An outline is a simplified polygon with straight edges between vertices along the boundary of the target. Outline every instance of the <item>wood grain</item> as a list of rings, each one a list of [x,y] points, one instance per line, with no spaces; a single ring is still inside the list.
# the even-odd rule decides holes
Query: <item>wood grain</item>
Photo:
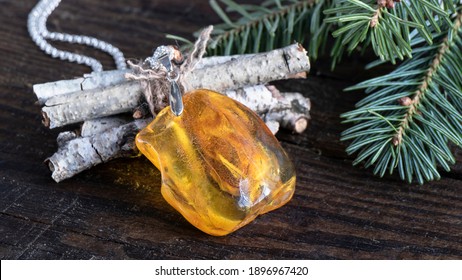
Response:
[[[361,71],[357,59],[347,61],[335,76],[324,74],[328,64],[316,63],[309,79],[278,83],[282,89],[302,92],[312,100],[312,119],[308,131],[301,135],[282,132],[277,135],[296,165],[298,178],[295,196],[287,206],[261,217],[236,233],[220,238],[208,236],[191,226],[161,198],[159,173],[143,158],[116,160],[58,184],[54,183],[42,161],[56,150],[55,140],[59,130],[48,130],[41,126],[40,108],[35,104],[31,84],[75,77],[89,71],[85,67],[52,59],[42,53],[29,39],[26,28],[26,18],[35,1],[7,1],[2,2],[0,13],[0,193],[0,259],[462,259],[462,151],[456,150],[458,161],[452,173],[445,173],[440,181],[421,186],[404,184],[395,175],[380,179],[371,175],[371,171],[351,166],[351,160],[344,152],[345,144],[339,142],[339,134],[345,127],[340,124],[339,114],[351,109],[362,95],[358,93],[343,93],[342,89],[362,76],[375,74]],[[187,36],[201,27],[219,21],[205,1],[155,0],[149,1],[100,1],[79,0],[63,2],[58,11],[50,17],[49,29],[96,36],[119,46],[129,58],[147,57],[156,45],[166,43],[165,33]],[[110,57],[86,48],[57,44],[61,47],[96,56],[109,70],[113,67]]]

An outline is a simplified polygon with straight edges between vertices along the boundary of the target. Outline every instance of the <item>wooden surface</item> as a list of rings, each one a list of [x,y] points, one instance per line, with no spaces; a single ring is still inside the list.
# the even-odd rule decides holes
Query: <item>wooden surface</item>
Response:
[[[324,74],[322,62],[317,62],[308,80],[279,83],[285,89],[301,91],[313,100],[312,121],[307,132],[297,136],[286,132],[277,135],[297,167],[298,177],[296,193],[289,205],[263,216],[237,232],[225,237],[208,236],[191,226],[161,198],[159,173],[151,168],[150,162],[142,158],[118,160],[95,168],[76,177],[58,184],[52,181],[49,171],[41,162],[55,151],[57,130],[50,131],[41,126],[40,112],[31,89],[32,84],[75,77],[88,72],[88,68],[53,59],[45,55],[31,42],[26,29],[26,18],[35,1],[8,1],[2,1],[0,19],[0,259],[257,259],[462,259],[462,151],[457,151],[458,161],[452,173],[444,173],[440,181],[421,186],[404,184],[395,176],[379,179],[366,170],[351,165],[351,159],[344,154],[344,144],[339,142],[339,134],[344,128],[339,122],[339,114],[353,108],[355,102],[361,98],[361,93],[343,93],[341,89],[365,74],[355,62],[348,62],[346,74],[333,76]],[[147,57],[156,45],[166,43],[163,33],[187,36],[201,27],[219,21],[208,6],[208,1],[153,0],[149,1],[115,1],[65,0],[50,20],[49,29],[95,36],[119,46],[129,58]],[[85,48],[56,44],[95,56],[109,69],[113,67],[109,56]]]

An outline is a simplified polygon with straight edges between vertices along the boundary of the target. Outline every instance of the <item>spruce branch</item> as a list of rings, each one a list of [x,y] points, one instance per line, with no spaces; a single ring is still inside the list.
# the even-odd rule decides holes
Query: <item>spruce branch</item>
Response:
[[[211,0],[210,3],[212,7],[225,23],[214,27],[215,28],[209,49],[212,50],[212,54],[221,54],[228,55],[234,53],[253,53],[272,50],[272,49],[288,45],[294,41],[303,42],[305,35],[304,31],[306,27],[308,11],[315,4],[316,0],[288,1],[267,1],[259,5],[241,5],[231,0],[219,0],[224,5],[227,12],[238,12],[242,17],[236,21],[231,21],[216,0]],[[265,41],[265,45],[260,43]]]
[[[239,4],[231,0],[210,0],[210,5],[221,18],[223,23],[214,26],[211,43],[208,48],[208,55],[224,55],[262,52],[284,47],[296,41],[306,46],[310,57],[316,59],[323,47],[329,34],[329,25],[323,22],[324,17],[322,11],[331,5],[333,0],[268,0],[259,5]],[[189,47],[192,43],[185,39],[174,35],[166,35],[172,39],[179,40],[186,43],[185,48]],[[227,13],[236,13],[241,17],[233,22]]]
[[[349,154],[359,152],[354,164],[365,161],[366,168],[375,164],[374,173],[383,176],[388,169],[391,175],[397,168],[401,178],[411,183],[415,178],[419,183],[441,178],[436,167],[441,166],[445,171],[450,171],[450,164],[454,164],[455,160],[450,148],[450,143],[462,148],[462,12],[459,5],[459,11],[450,25],[439,26],[438,30],[431,26],[429,30],[436,44],[431,45],[427,43],[413,50],[413,58],[406,61],[390,74],[363,82],[349,89],[365,89],[369,95],[357,104],[358,109],[342,115],[346,123],[356,124],[342,133],[342,140],[353,140],[347,150]],[[423,40],[416,37],[410,44],[415,45]]]
[[[333,7],[324,11],[328,17],[324,22],[335,24],[338,28],[331,34],[337,38],[331,53],[333,66],[339,62],[345,51],[351,54],[361,43],[363,49],[370,45],[381,60],[396,63],[397,59],[402,60],[406,57],[412,58],[411,35],[414,30],[431,45],[433,41],[431,29],[441,33],[440,26],[450,23],[450,11],[454,11],[454,5],[453,0],[405,0],[401,1],[389,0],[334,0]]]
[[[450,12],[455,10],[453,0],[361,0],[288,0],[284,1],[272,0],[265,1],[260,5],[239,4],[231,0],[210,0],[211,6],[224,22],[216,25],[208,51],[210,55],[224,55],[261,52],[285,46],[294,41],[303,42],[307,47],[309,56],[315,60],[324,50],[330,36],[333,35],[336,39],[330,53],[333,67],[340,61],[344,53],[350,53],[360,46],[363,50],[370,45],[375,52],[382,60],[394,63],[412,55],[412,50],[410,42],[414,30],[431,45],[433,40],[430,28],[440,31],[438,27],[450,22],[449,17]],[[241,16],[233,22],[228,15],[233,12]],[[178,40],[178,37],[169,36]]]

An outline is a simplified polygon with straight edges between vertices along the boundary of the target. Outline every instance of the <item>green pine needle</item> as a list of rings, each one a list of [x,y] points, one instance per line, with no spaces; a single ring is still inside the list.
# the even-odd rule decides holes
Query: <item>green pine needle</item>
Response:
[[[410,33],[415,30],[431,45],[433,41],[432,35],[430,31],[431,28],[438,29],[441,25],[449,23],[449,11],[455,6],[449,1],[444,1],[444,5],[450,4],[451,9],[442,9],[439,0],[422,0],[402,1],[395,4],[394,8],[390,8],[382,7],[377,4],[377,0],[334,0],[333,7],[324,11],[327,18],[324,22],[338,25],[337,30],[331,34],[337,38],[337,47],[332,50],[331,55],[333,59],[333,67],[341,58],[345,50],[350,53],[363,43],[362,48],[366,47],[370,44],[377,55],[382,60],[391,62],[395,64],[397,59],[402,60],[406,57],[411,58],[412,54]],[[432,25],[427,25],[428,21]]]
[[[216,54],[227,55],[238,53],[248,53],[266,51],[291,44],[294,40],[303,41],[307,34],[302,30],[307,30],[309,22],[308,19],[311,15],[310,11],[315,3],[315,0],[296,1],[266,1],[261,5],[240,5],[231,0],[219,0],[221,1],[210,0],[212,7],[225,23],[216,26],[212,35],[212,41],[209,48],[209,53],[212,55]],[[236,12],[240,14],[241,18],[233,22],[229,20],[226,13],[222,12],[224,8],[228,12]],[[223,9],[218,2],[225,6]],[[265,45],[260,43],[265,41]]]
[[[374,173],[383,176],[386,170],[392,173],[397,169],[401,178],[411,183],[415,180],[420,183],[441,178],[437,168],[442,167],[445,171],[450,171],[450,165],[456,162],[450,148],[450,143],[462,147],[462,15],[460,11],[451,25],[443,24],[436,29],[430,25],[428,30],[438,47],[429,47],[428,43],[414,50],[412,59],[407,60],[390,74],[363,82],[347,90],[364,89],[370,94],[358,104],[358,109],[342,115],[346,122],[356,124],[342,133],[342,140],[352,140],[347,153],[359,153],[354,163],[365,162],[365,166],[375,166]]]
[[[329,29],[330,25],[323,22],[324,17],[322,11],[331,5],[333,0],[268,0],[259,5],[239,4],[231,0],[210,0],[210,5],[222,20],[223,24],[215,25],[208,51],[208,55],[224,55],[250,53],[268,51],[287,46],[295,41],[303,43],[309,40],[308,54],[313,59],[317,58],[329,35]],[[235,21],[231,20],[228,14],[234,12],[241,17]]]

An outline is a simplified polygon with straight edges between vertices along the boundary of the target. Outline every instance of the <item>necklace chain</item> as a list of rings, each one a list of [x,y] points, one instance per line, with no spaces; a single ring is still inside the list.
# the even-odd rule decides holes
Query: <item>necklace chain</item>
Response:
[[[123,53],[116,47],[108,43],[93,37],[55,32],[51,32],[47,29],[46,24],[48,18],[53,11],[57,8],[61,1],[62,0],[41,0],[32,10],[28,17],[28,30],[32,39],[41,50],[52,57],[89,66],[95,72],[99,72],[103,70],[102,64],[97,59],[87,56],[67,51],[60,50],[50,44],[47,40],[64,42],[76,44],[86,45],[110,54],[113,58],[117,68],[121,70],[126,68],[126,63]]]

